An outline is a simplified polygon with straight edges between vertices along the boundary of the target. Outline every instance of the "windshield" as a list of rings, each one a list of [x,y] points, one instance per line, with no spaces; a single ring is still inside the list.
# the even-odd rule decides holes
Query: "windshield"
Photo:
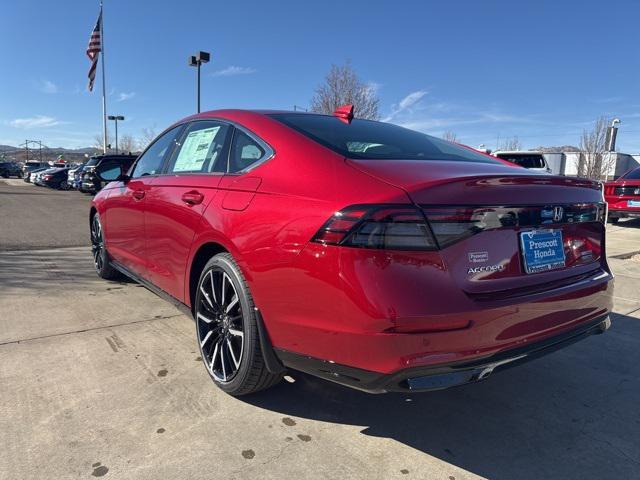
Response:
[[[498,161],[467,148],[418,132],[388,123],[357,119],[348,124],[333,116],[313,114],[280,113],[269,115],[273,118],[319,143],[348,158],[361,159],[402,160],[450,160],[489,163],[499,163]]]
[[[525,168],[545,168],[545,164],[543,156],[538,154],[529,155],[515,154],[496,154],[497,157],[511,162],[517,165],[521,166]]]
[[[637,168],[627,173],[623,178],[625,179],[629,179],[636,180],[640,179],[640,168]]]
[[[100,158],[91,158],[86,162],[85,166],[95,166],[99,162]]]

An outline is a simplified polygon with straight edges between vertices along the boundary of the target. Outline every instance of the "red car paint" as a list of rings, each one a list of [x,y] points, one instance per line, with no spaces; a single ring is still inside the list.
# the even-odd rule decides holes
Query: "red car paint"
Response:
[[[608,205],[609,215],[612,218],[640,217],[640,166],[638,168],[631,170],[616,180],[605,184],[604,193],[606,201]]]
[[[426,211],[441,206],[535,206],[603,203],[602,193],[596,182],[535,174],[506,162],[484,163],[441,161],[350,160],[259,111],[220,110],[193,116],[175,124],[213,118],[241,125],[272,146],[275,156],[244,174],[213,174],[161,175],[108,184],[94,199],[93,206],[102,216],[106,247],[111,257],[188,306],[192,303],[191,267],[198,251],[212,243],[231,253],[242,269],[276,351],[291,352],[362,370],[390,374],[412,367],[431,366],[475,359],[550,338],[607,315],[612,308],[612,283],[604,249],[604,225],[598,221],[562,225],[567,268],[528,275],[524,273],[518,237],[519,226],[490,229],[436,251],[403,251],[345,247],[312,242],[312,238],[332,215],[348,206],[362,204],[421,205]],[[475,253],[500,270],[469,273],[471,253]],[[185,195],[197,195],[197,204],[185,203]]]

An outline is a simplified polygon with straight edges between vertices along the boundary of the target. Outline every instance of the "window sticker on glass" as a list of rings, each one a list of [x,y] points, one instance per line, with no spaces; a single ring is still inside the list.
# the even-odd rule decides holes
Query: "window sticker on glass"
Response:
[[[190,132],[184,141],[174,165],[173,172],[188,171],[201,171],[204,163],[211,154],[210,151],[215,138],[220,129],[220,126]]]

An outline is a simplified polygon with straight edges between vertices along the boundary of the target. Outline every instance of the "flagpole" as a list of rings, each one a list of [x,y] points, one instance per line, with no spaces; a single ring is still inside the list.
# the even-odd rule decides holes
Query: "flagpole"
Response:
[[[104,40],[104,27],[103,4],[102,0],[100,2],[100,16],[101,20],[100,24],[101,36],[101,59],[102,81],[102,102],[103,124],[103,153],[106,154],[107,152],[107,119],[106,96],[105,71],[104,62],[105,55]]]

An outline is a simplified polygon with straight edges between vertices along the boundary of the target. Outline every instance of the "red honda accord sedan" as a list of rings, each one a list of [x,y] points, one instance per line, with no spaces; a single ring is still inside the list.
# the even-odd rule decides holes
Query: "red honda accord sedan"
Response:
[[[617,223],[620,218],[636,218],[640,217],[640,167],[629,171],[614,181],[605,183],[605,199],[608,204],[609,220],[613,223]]]
[[[126,173],[111,168],[97,173],[110,182],[94,199],[89,216],[96,272],[105,279],[125,274],[189,311],[195,320],[197,340],[208,374],[221,389],[233,395],[247,394],[276,384],[288,368],[370,392],[435,390],[485,379],[495,370],[511,366],[609,328],[612,303],[612,276],[605,258],[606,209],[601,188],[593,181],[537,174],[473,150],[391,124],[355,119],[343,108],[333,116],[295,112],[220,110],[189,117],[171,126],[153,142]]]

